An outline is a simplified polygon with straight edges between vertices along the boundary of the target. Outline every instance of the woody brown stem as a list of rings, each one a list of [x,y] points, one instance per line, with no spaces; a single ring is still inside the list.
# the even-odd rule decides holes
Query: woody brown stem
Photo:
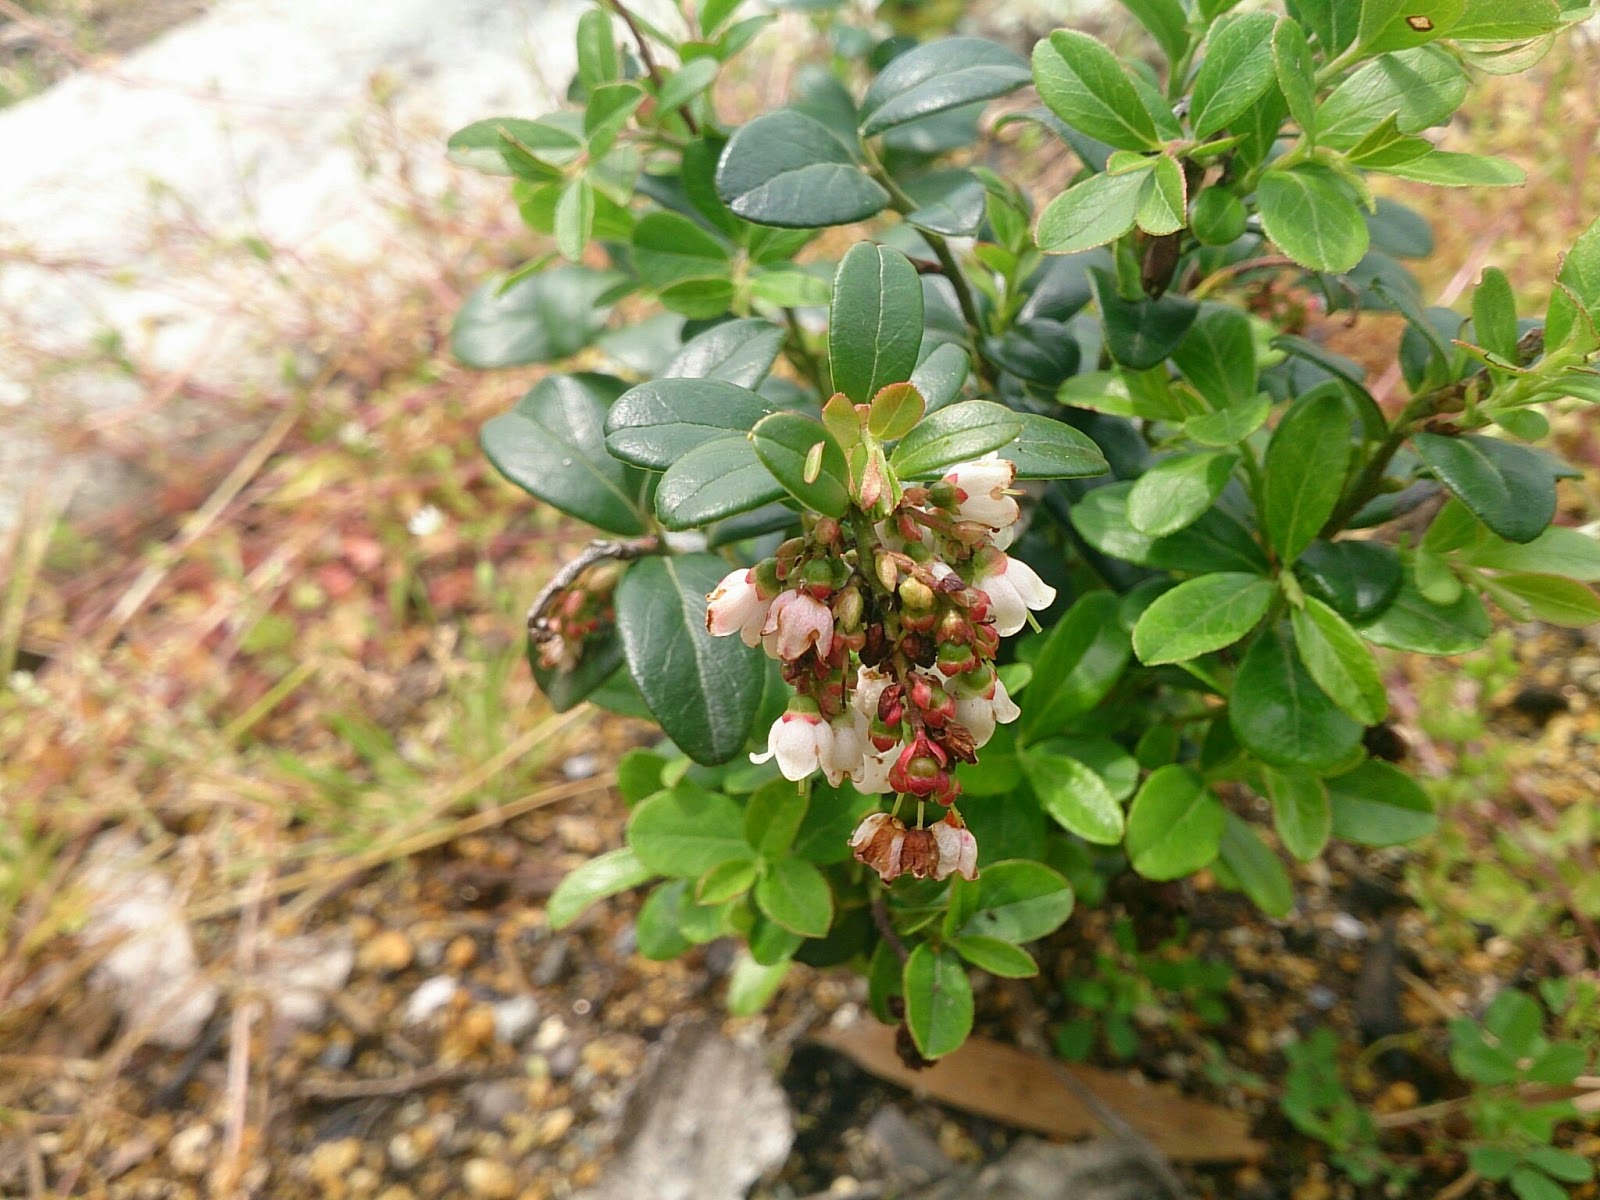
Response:
[[[598,539],[590,542],[575,558],[564,564],[536,596],[527,613],[527,626],[530,633],[537,638],[542,631],[541,623],[546,611],[557,596],[572,586],[585,571],[602,562],[609,561],[626,562],[660,552],[661,538],[653,536],[624,540]]]

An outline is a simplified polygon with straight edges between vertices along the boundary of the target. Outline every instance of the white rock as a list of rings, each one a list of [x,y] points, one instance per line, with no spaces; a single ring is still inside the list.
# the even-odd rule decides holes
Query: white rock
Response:
[[[256,984],[270,999],[275,1015],[294,1025],[310,1028],[320,1025],[326,1017],[329,995],[344,987],[355,964],[355,947],[349,935],[336,929],[312,934],[292,937],[271,943],[262,951]]]
[[[522,994],[494,1004],[492,1008],[496,1040],[512,1045],[518,1044],[533,1026],[538,1017],[540,1007],[533,996]]]
[[[458,982],[453,976],[439,975],[431,977],[420,984],[408,999],[402,1011],[402,1022],[408,1025],[419,1025],[424,1023],[442,1010],[452,999],[458,987]]]
[[[104,953],[91,975],[92,983],[112,993],[126,1027],[141,1030],[146,1040],[176,1049],[192,1045],[216,1008],[219,991],[201,970],[187,918],[166,877],[151,866],[137,838],[114,832],[101,836],[89,850],[79,882],[88,898],[83,940]]]

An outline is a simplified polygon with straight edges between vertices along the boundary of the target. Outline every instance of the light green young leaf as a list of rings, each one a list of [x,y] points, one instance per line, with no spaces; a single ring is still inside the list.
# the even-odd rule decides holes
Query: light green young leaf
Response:
[[[1291,615],[1297,649],[1307,669],[1320,688],[1348,714],[1366,726],[1381,722],[1388,710],[1387,693],[1375,662],[1365,643],[1333,609],[1314,597],[1305,597],[1303,607],[1294,609]]]
[[[1286,917],[1293,908],[1294,896],[1292,882],[1278,857],[1266,845],[1250,825],[1232,812],[1228,812],[1220,846],[1220,860],[1244,893],[1268,915],[1279,918]]]
[[[1046,813],[1065,829],[1094,844],[1114,845],[1122,840],[1124,826],[1123,812],[1101,777],[1088,766],[1069,756],[1029,747],[1021,756],[1023,770]]]
[[[1128,816],[1126,847],[1133,869],[1146,878],[1161,881],[1183,878],[1209,865],[1219,854],[1227,811],[1207,786],[1188,767],[1169,765],[1160,767],[1149,776],[1136,794]]]
[[[1466,0],[1361,0],[1361,13],[1357,38],[1365,52],[1372,55],[1416,48],[1442,36],[1448,36],[1466,7]]]
[[[1205,139],[1222,130],[1254,104],[1275,81],[1273,42],[1275,19],[1269,12],[1225,16],[1213,25],[1206,41],[1206,56],[1192,84],[1190,118],[1196,138]]]
[[[1315,142],[1317,126],[1315,68],[1305,31],[1298,23],[1285,16],[1277,22],[1272,34],[1271,52],[1278,85],[1287,102],[1291,116],[1311,142]]]
[[[599,900],[637,886],[655,877],[657,873],[643,864],[631,848],[623,847],[586,861],[564,877],[551,894],[546,907],[547,919],[552,930],[560,930],[569,925],[590,906]]]
[[[1552,294],[1546,319],[1546,347],[1552,349],[1563,345],[1576,335],[1576,348],[1581,352],[1589,352],[1600,341],[1595,328],[1600,325],[1600,218],[1597,218],[1577,240],[1565,257],[1557,279],[1559,286]]]
[[[832,889],[816,865],[796,857],[783,857],[769,863],[756,885],[754,894],[757,905],[767,917],[791,932],[810,938],[825,937],[832,923],[834,910]]]
[[[1267,235],[1296,263],[1313,270],[1341,273],[1353,268],[1366,253],[1371,236],[1355,200],[1348,195],[1332,170],[1314,164],[1304,163],[1286,170],[1269,170],[1262,176],[1257,193],[1260,216]]]
[[[1320,143],[1346,150],[1392,114],[1396,117],[1399,130],[1410,135],[1449,119],[1466,96],[1467,78],[1457,61],[1440,47],[1425,47],[1373,59],[1337,86],[1320,106],[1316,118]]]
[[[903,982],[907,1025],[918,1050],[925,1058],[936,1059],[960,1047],[971,1031],[973,1016],[973,998],[966,970],[956,953],[949,949],[936,951],[926,942],[913,949],[905,964]]]
[[[1113,147],[1135,150],[1158,149],[1160,142],[1154,122],[1121,63],[1108,47],[1087,33],[1061,28],[1036,45],[1032,63],[1035,82],[1043,102],[1066,124]]]
[[[1379,847],[1403,844],[1431,834],[1437,826],[1432,803],[1423,789],[1405,773],[1384,762],[1369,760],[1354,770],[1327,780],[1332,812],[1333,835],[1349,841]]]
[[[1055,254],[1071,254],[1094,248],[1121,237],[1133,227],[1140,209],[1140,193],[1145,180],[1144,171],[1117,175],[1100,173],[1081,181],[1054,198],[1041,213],[1036,228],[1036,241],[1042,251]]]
[[[1286,849],[1300,861],[1312,861],[1322,852],[1332,834],[1332,816],[1327,787],[1315,773],[1301,770],[1281,770],[1264,766],[1263,774],[1269,799],[1273,806],[1275,828]]]
[[[1136,480],[1128,496],[1127,516],[1132,527],[1139,532],[1154,537],[1166,536],[1190,525],[1211,507],[1226,485],[1238,460],[1238,455],[1223,453],[1200,453],[1174,456],[1157,463]]]
[[[1428,154],[1375,168],[1392,175],[1417,182],[1446,187],[1517,187],[1526,183],[1526,171],[1506,159],[1481,155],[1435,150]]]
[[[1221,572],[1203,575],[1178,585],[1155,599],[1140,617],[1132,633],[1134,651],[1145,665],[1182,662],[1234,645],[1256,627],[1265,614],[1277,589],[1271,580],[1242,573]]]
[[[1154,236],[1163,236],[1184,228],[1186,221],[1187,187],[1183,169],[1174,157],[1162,155],[1154,160],[1155,164],[1142,185],[1135,219],[1140,229]]]

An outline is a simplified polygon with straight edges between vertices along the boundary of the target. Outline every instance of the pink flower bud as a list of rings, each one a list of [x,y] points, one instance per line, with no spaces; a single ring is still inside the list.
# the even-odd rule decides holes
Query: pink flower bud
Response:
[[[820,601],[802,591],[785,591],[773,601],[761,630],[763,644],[768,655],[786,662],[795,662],[814,647],[819,658],[825,658],[831,648],[833,633],[832,611]]]

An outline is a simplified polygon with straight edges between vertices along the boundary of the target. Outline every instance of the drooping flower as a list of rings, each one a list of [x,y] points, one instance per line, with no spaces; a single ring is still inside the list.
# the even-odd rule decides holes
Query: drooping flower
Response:
[[[776,757],[781,772],[786,779],[798,782],[823,767],[833,751],[834,730],[815,709],[814,703],[797,698],[790,707],[774,724],[769,732],[768,749],[763,753],[750,755],[752,763],[764,763]]]
[[[762,599],[753,570],[744,569],[732,572],[723,579],[708,597],[706,629],[712,636],[727,636],[737,632],[747,646],[754,647],[760,644],[763,629],[773,602]]]
[[[1017,501],[1008,492],[1015,478],[1015,464],[999,457],[997,452],[991,452],[978,459],[961,463],[949,469],[944,479],[956,487],[959,519],[979,523],[993,530],[1005,530],[1017,521],[1020,511]]]
[[[931,826],[931,832],[938,849],[938,860],[932,876],[937,880],[943,880],[953,873],[958,873],[968,880],[977,879],[977,841],[955,810],[950,809],[945,817]]]
[[[991,739],[998,723],[1011,723],[1020,716],[1020,709],[1010,698],[997,674],[990,667],[985,678],[978,672],[983,681],[981,686],[974,686],[968,682],[974,675],[958,676],[955,682],[955,719],[972,734],[975,745],[981,747]]]
[[[763,645],[769,655],[786,662],[796,661],[815,646],[819,655],[825,655],[831,647],[833,635],[833,614],[827,605],[801,590],[790,590],[782,593],[773,601],[761,630]]]
[[[850,773],[851,782],[857,791],[863,794],[884,794],[893,790],[889,780],[890,771],[903,749],[902,744],[896,744],[887,750],[881,750],[868,746],[857,769]]]
[[[973,584],[989,596],[995,630],[1001,636],[1010,636],[1020,631],[1027,622],[1027,609],[1042,610],[1055,601],[1055,589],[1045,584],[1029,565],[998,550],[989,550],[980,557],[979,573]]]
[[[831,722],[831,744],[821,760],[822,770],[830,785],[837,787],[846,775],[853,777],[863,769],[864,762],[871,748],[868,742],[869,720],[860,712],[852,708]]]
[[[884,882],[890,882],[901,873],[902,855],[907,831],[904,823],[887,813],[875,812],[865,817],[852,835],[849,844],[857,860],[877,871]]]

